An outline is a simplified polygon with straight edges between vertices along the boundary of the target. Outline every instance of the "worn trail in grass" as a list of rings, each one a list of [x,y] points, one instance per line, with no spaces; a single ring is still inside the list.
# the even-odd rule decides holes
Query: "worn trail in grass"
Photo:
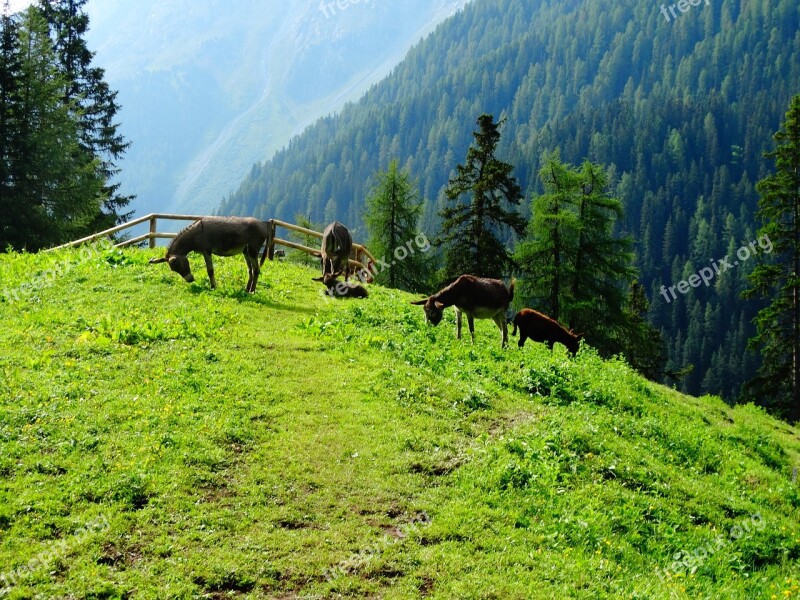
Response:
[[[192,262],[199,282],[188,286],[166,268],[146,264],[152,252],[99,249],[0,257],[0,348],[0,577],[9,598],[374,597],[378,598],[701,597],[797,597],[800,548],[798,487],[790,475],[800,456],[798,432],[749,406],[732,410],[715,398],[691,399],[642,380],[619,361],[602,361],[589,349],[572,361],[560,347],[552,355],[541,345],[501,350],[495,325],[478,322],[478,344],[454,340],[452,314],[438,329],[429,328],[407,295],[373,286],[366,301],[334,301],[322,296],[310,269],[286,263],[267,263],[255,297],[242,294],[247,272],[241,259],[217,260],[218,290],[209,291],[201,260]],[[733,538],[732,528],[746,524],[749,530]],[[722,535],[724,546],[708,546]]]

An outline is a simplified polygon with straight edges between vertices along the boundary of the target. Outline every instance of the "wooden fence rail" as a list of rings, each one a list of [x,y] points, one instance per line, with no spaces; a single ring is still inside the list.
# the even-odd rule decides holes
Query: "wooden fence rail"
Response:
[[[149,232],[145,234],[117,243],[113,247],[123,247],[147,241],[150,248],[156,248],[156,239],[171,239],[176,237],[177,233],[158,232],[158,220],[181,221],[197,221],[202,216],[156,213],[152,213],[98,233],[49,249],[48,251],[74,247],[102,239],[149,221]],[[299,250],[315,256],[320,256],[320,248],[312,248],[276,237],[276,228],[280,227],[306,235],[316,237],[321,239],[324,235],[320,232],[275,219],[267,221],[270,234],[265,251],[270,260],[274,260],[275,250],[275,244]],[[366,269],[371,278],[373,266],[377,263],[371,253],[361,244],[353,243],[353,258],[349,261],[351,266],[357,269]]]
[[[149,240],[149,248],[156,248],[156,239],[170,239],[175,237],[177,233],[159,233],[157,230],[157,223],[158,219],[167,220],[180,220],[195,221],[203,217],[198,216],[171,214],[152,213],[98,233],[49,249],[49,251],[78,246],[112,236],[114,234],[136,226],[149,221],[149,233],[115,244],[114,247],[124,247],[147,240]]]

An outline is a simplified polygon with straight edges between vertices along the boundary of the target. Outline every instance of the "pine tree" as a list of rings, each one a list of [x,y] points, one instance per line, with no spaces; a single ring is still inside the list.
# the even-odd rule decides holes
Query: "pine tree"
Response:
[[[626,292],[635,275],[632,250],[633,242],[630,237],[615,237],[612,230],[615,222],[623,220],[624,213],[621,201],[608,194],[608,179],[603,167],[585,161],[581,170],[577,172],[579,185],[576,195],[578,233],[575,247],[571,288],[569,292],[569,301],[565,307],[565,319],[570,326],[594,339],[596,345],[609,353],[623,352],[631,323],[623,308],[626,301]]]
[[[614,223],[624,217],[621,201],[608,194],[608,177],[603,167],[586,161],[580,170],[562,163],[556,153],[544,158],[545,166],[539,171],[545,193],[532,200],[532,218],[526,240],[518,247],[516,258],[523,273],[521,296],[570,328],[583,334],[588,342],[606,355],[623,353],[635,368],[655,379],[663,373],[663,347],[659,332],[644,320],[649,308],[643,287],[634,280],[632,241],[629,237],[616,237],[613,233]]]
[[[642,285],[637,281],[633,281],[630,288],[630,292],[623,309],[625,314],[621,338],[620,349],[631,366],[651,380],[659,380],[665,375],[666,351],[661,331],[653,327],[646,319],[650,306]]]
[[[39,6],[48,22],[61,72],[68,82],[64,90],[64,103],[73,108],[73,116],[80,124],[80,142],[83,148],[98,159],[98,171],[105,183],[102,192],[105,213],[99,213],[94,228],[106,228],[127,220],[131,213],[120,213],[129,203],[133,197],[120,195],[119,190],[120,184],[111,181],[119,171],[116,163],[124,154],[129,144],[119,132],[115,120],[118,110],[117,95],[104,80],[104,69],[92,66],[94,53],[88,49],[85,38],[90,19],[83,9],[88,0],[39,0]]]
[[[477,119],[479,130],[473,133],[474,141],[467,154],[465,165],[458,164],[456,174],[450,179],[445,190],[445,195],[450,204],[439,213],[443,219],[441,236],[435,244],[445,246],[444,279],[451,279],[464,274],[472,274],[477,276],[499,278],[511,271],[514,263],[510,252],[500,238],[508,229],[520,236],[524,234],[526,224],[524,218],[513,208],[519,204],[522,198],[522,191],[512,173],[513,166],[496,158],[495,154],[500,138],[499,128],[505,120],[495,123],[492,115],[484,114]],[[460,202],[460,198],[468,193],[471,197],[467,203]]]
[[[773,136],[777,147],[764,156],[775,161],[776,172],[762,180],[756,186],[760,196],[757,217],[763,225],[758,232],[759,242],[763,249],[771,248],[769,254],[762,253],[763,262],[757,265],[749,277],[751,287],[743,293],[745,298],[763,298],[770,301],[769,305],[758,312],[755,321],[757,333],[749,342],[749,348],[761,351],[762,365],[755,379],[750,383],[749,392],[755,396],[755,400],[793,422],[800,420],[800,94],[792,99],[783,127]]]
[[[18,32],[20,56],[18,85],[12,102],[8,107],[16,123],[14,146],[7,149],[9,179],[4,190],[1,230],[3,234],[2,245],[35,250],[47,245],[62,242],[84,233],[98,213],[102,183],[94,157],[85,152],[80,144],[79,129],[72,116],[74,108],[64,103],[63,93],[66,83],[58,69],[46,23],[38,9],[32,6],[21,14]]]
[[[0,241],[4,246],[9,244],[15,225],[13,217],[20,207],[14,207],[14,178],[15,158],[21,145],[21,126],[19,117],[20,91],[22,76],[22,60],[18,24],[10,14],[9,0],[6,0],[0,22]]]
[[[366,222],[369,233],[368,249],[377,257],[381,257],[383,262],[391,266],[387,269],[377,272],[376,280],[388,286],[414,292],[426,291],[430,283],[430,262],[423,251],[428,249],[427,237],[420,233],[419,226],[423,204],[419,199],[415,191],[416,184],[412,182],[408,173],[398,169],[397,161],[393,160],[390,164],[388,170],[377,174],[378,183],[368,198],[366,204],[367,211]]]
[[[531,206],[532,219],[529,223],[527,238],[518,246],[515,257],[524,275],[521,285],[522,295],[557,321],[562,321],[564,317],[562,302],[564,293],[568,288],[573,275],[570,259],[576,252],[575,244],[578,228],[575,210],[575,191],[580,185],[578,174],[559,160],[558,153],[546,156],[539,174],[545,193],[533,198]]]

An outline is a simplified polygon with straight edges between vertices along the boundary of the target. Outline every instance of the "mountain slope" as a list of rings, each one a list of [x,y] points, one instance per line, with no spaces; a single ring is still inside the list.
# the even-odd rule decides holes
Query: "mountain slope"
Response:
[[[280,3],[228,2],[141,2],[133,4],[119,0],[91,1],[86,7],[91,18],[90,47],[97,52],[95,63],[106,69],[107,80],[119,93],[121,130],[132,145],[123,163],[123,188],[139,196],[133,205],[137,212],[164,211],[207,213],[238,185],[254,161],[266,159],[312,121],[362,94],[370,84],[380,79],[402,58],[409,46],[441,20],[465,4],[466,0],[450,0],[352,4],[344,10],[295,0]]]
[[[552,352],[538,344],[500,349],[499,333],[488,320],[476,323],[477,344],[455,339],[452,310],[439,328],[429,327],[407,294],[372,286],[366,301],[333,301],[321,295],[312,270],[287,263],[266,263],[256,295],[243,294],[246,269],[241,258],[216,259],[218,290],[210,291],[200,257],[191,258],[198,282],[189,286],[165,267],[146,264],[156,252],[94,248],[35,255],[0,256],[0,343],[5,350],[0,360],[0,596],[10,584],[10,597],[161,598],[202,597],[564,598],[798,598],[800,492],[791,472],[800,462],[800,433],[750,406],[731,409],[715,398],[692,399],[643,380],[618,361],[603,362],[588,348],[572,360],[560,345]]]
[[[393,74],[336,117],[319,121],[268,162],[257,164],[237,192],[222,205],[221,212],[292,219],[299,212],[317,222],[337,218],[360,230],[365,202],[376,173],[396,157],[420,181],[421,193],[427,200],[425,226],[430,239],[436,238],[443,188],[458,162],[464,159],[478,115],[486,111],[506,120],[498,155],[516,166],[515,174],[530,195],[540,189],[537,179],[542,153],[560,150],[562,159],[576,164],[587,158],[611,167],[612,192],[624,201],[627,217],[620,230],[637,238],[637,265],[651,301],[650,320],[662,330],[669,356],[668,371],[694,367],[679,384],[689,394],[718,393],[733,402],[757,367],[757,358],[745,350],[757,306],[740,301],[753,260],[684,295],[664,296],[661,287],[674,286],[715,261],[728,257],[732,265],[737,251],[755,241],[755,183],[772,167],[762,159],[794,93],[800,92],[800,5],[787,0],[722,1],[700,6],[669,23],[655,5],[627,0],[610,5],[590,1],[480,0],[469,5],[413,50]]]

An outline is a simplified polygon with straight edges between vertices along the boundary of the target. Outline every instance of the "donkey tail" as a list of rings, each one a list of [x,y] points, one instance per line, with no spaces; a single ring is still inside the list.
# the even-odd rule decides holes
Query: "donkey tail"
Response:
[[[512,278],[508,288],[509,296],[509,304],[513,301],[514,295],[514,291],[516,282],[516,278]]]

